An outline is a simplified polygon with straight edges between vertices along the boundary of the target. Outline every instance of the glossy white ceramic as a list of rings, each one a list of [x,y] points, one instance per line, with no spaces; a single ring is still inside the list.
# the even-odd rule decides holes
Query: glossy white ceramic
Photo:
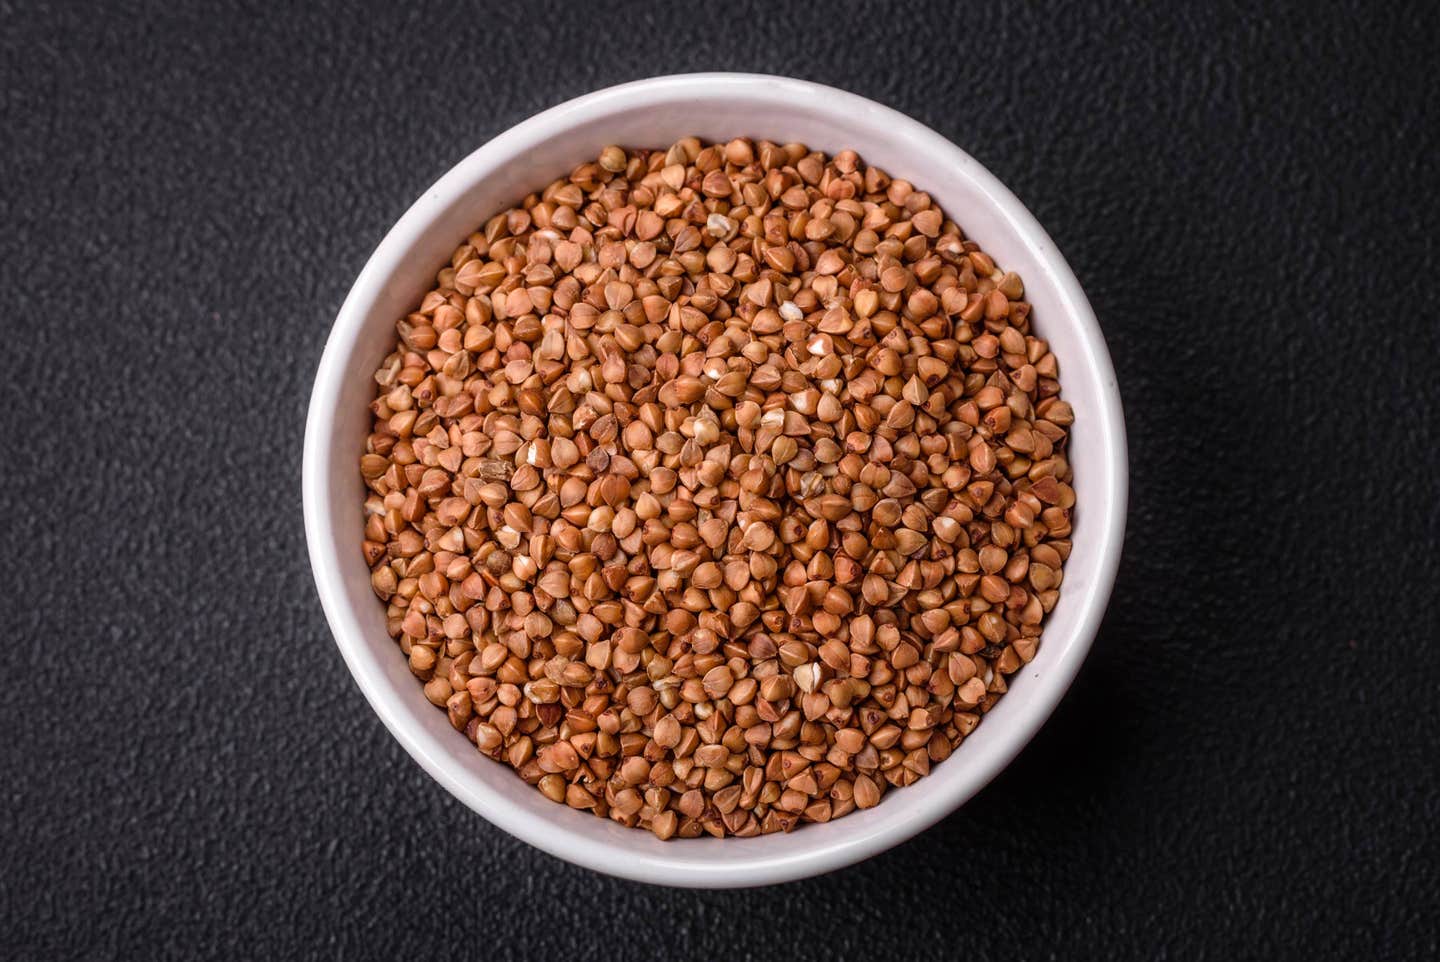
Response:
[[[1121,549],[1127,498],[1126,446],[1119,394],[1105,342],[1085,295],[1052,240],[1015,196],[969,155],[930,129],[900,113],[850,93],[794,79],[740,74],[695,74],[646,80],[599,91],[547,110],[502,134],[463,159],[420,198],[384,238],[354,284],[334,324],[316,375],[307,426],[302,480],[306,529],[315,582],[336,642],[371,706],[402,745],[446,789],[496,826],[558,857],[599,871],[656,884],[698,887],[755,886],[824,873],[872,856],[914,835],[962,805],[1015,757],[1054,709],[1082,664],[1107,605]],[[1014,679],[1009,692],[954,754],[917,785],[890,793],[878,807],[780,836],[668,841],[549,802],[507,768],[482,757],[425,698],[386,629],[361,553],[363,489],[357,475],[374,389],[372,373],[393,343],[395,319],[411,311],[459,242],[492,214],[598,153],[607,144],[663,146],[689,134],[720,141],[743,135],[827,150],[856,149],[863,159],[926,190],[999,264],[1022,275],[1038,332],[1059,357],[1064,395],[1076,410],[1070,452],[1078,503],[1062,598],[1049,617],[1038,654]]]

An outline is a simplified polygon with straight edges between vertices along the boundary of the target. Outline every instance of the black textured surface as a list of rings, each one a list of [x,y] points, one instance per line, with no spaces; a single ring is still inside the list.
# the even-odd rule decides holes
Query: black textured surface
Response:
[[[1302,13],[1248,5],[1105,6],[664,4],[318,5],[284,18],[270,4],[60,5],[0,1],[0,288],[3,292],[3,643],[0,652],[0,958],[739,958],[1433,958],[1439,951],[1437,534],[1437,134],[1434,11],[1366,3]],[[1106,328],[1126,403],[1134,479],[1127,554],[1096,650],[1060,711],[1021,758],[964,810],[906,846],[831,876],[757,892],[682,892],[617,882],[543,856],[485,824],[427,779],[370,714],[330,641],[307,570],[299,504],[300,443],[310,379],[333,314],[381,233],[430,182],[473,147],[540,108],[613,82],[698,68],[785,72],[851,89],[908,111],[977,155],[1028,203],[1068,256]]]

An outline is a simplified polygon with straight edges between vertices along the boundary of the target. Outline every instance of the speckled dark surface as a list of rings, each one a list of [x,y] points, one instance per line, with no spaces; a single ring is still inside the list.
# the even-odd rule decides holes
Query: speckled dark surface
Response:
[[[1236,5],[779,5],[738,0],[722,4],[315,5],[286,19],[266,5],[0,4],[0,289],[3,293],[3,625],[0,680],[0,959],[584,958],[1435,958],[1440,907],[1440,626],[1437,622],[1440,304],[1436,289],[1436,14],[1374,3],[1305,13]],[[684,893],[614,881],[545,857],[487,825],[429,781],[372,716],[330,641],[308,573],[299,506],[300,443],[310,379],[334,311],[381,233],[433,179],[476,145],[542,107],[617,81],[699,68],[787,72],[852,89],[914,114],[975,154],[1028,203],[1068,256],[1103,321],[1126,402],[1134,474],[1127,554],[1097,648],[1058,714],[1017,762],[959,814],[897,850],[829,877],[759,891]]]

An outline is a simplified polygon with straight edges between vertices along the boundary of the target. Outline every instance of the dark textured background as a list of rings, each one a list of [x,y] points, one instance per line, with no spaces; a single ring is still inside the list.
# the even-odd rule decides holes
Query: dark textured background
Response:
[[[286,16],[264,3],[81,6],[0,1],[0,290],[3,294],[0,614],[0,957],[4,958],[893,958],[1433,958],[1439,951],[1440,627],[1437,623],[1440,303],[1436,290],[1436,15],[1373,3],[1308,11],[1184,4],[1131,7],[775,3],[320,5]],[[436,176],[484,140],[547,105],[619,81],[699,68],[783,72],[847,88],[905,110],[965,147],[1019,193],[1066,252],[1106,329],[1125,399],[1134,473],[1129,536],[1115,596],[1092,657],[1057,715],[1019,760],[960,813],[901,848],[833,876],[752,892],[674,892],[604,878],[540,854],[494,830],[429,781],[372,716],[331,643],[307,570],[299,499],[301,432],[312,371],[341,298],[383,232]]]

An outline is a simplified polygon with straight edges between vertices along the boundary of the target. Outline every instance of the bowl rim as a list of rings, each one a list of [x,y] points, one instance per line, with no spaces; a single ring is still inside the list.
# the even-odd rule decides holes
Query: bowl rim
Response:
[[[423,193],[386,234],[364,266],[338,312],[323,349],[309,403],[303,451],[302,494],[308,552],[315,584],[335,643],[370,706],[401,745],[445,789],[498,828],[556,857],[601,872],[647,883],[699,887],[767,885],[825,873],[865,859],[910,838],[960,807],[1012,762],[1058,705],[1088,654],[1111,594],[1122,548],[1128,497],[1128,454],[1121,401],[1111,359],[1094,312],[1066,260],[1033,215],[999,179],[947,138],[907,115],[848,91],[788,77],[745,73],[711,72],[662,76],[612,86],[566,101],[516,124],[465,156]],[[720,88],[803,103],[818,100],[883,119],[913,143],[948,158],[999,213],[1009,230],[1033,253],[1080,336],[1083,357],[1066,359],[1090,367],[1099,384],[1099,409],[1093,412],[1091,444],[1104,448],[1105,475],[1086,499],[1087,523],[1100,527],[1093,580],[1077,615],[1073,635],[1018,715],[1007,720],[1006,737],[958,790],[936,796],[914,817],[888,821],[873,830],[799,852],[767,854],[767,847],[702,864],[627,850],[624,846],[578,835],[558,820],[537,816],[456,772],[435,749],[433,735],[415,726],[399,707],[400,695],[365,651],[364,632],[346,600],[329,512],[327,458],[335,443],[334,413],[345,378],[344,357],[365,326],[366,316],[387,279],[446,204],[530,148],[544,143],[586,115],[680,97],[713,97]]]

